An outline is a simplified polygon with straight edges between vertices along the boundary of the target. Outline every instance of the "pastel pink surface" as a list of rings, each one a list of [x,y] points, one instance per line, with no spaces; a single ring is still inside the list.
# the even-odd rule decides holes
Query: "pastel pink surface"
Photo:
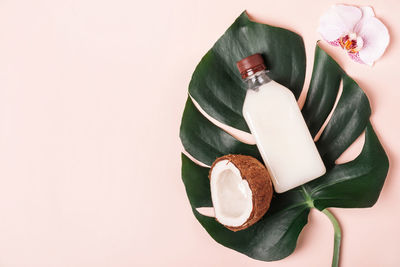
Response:
[[[224,266],[330,266],[334,234],[330,222],[318,211],[311,212],[308,224],[300,235],[298,246],[292,255],[281,261],[269,263],[256,261],[216,243],[193,217],[180,175],[180,153],[182,149],[178,136],[180,121],[192,72],[199,60],[241,12],[246,9],[254,20],[290,29],[302,35],[305,42],[308,60],[306,88],[310,77],[315,43],[320,37],[316,32],[320,16],[336,1],[269,1],[187,1],[183,0],[151,1],[38,0],[34,1],[2,1],[0,8],[0,266],[7,266]],[[389,28],[391,43],[382,58],[372,68],[352,62],[342,50],[324,43],[321,44],[361,86],[369,97],[373,111],[371,120],[390,158],[390,171],[380,198],[375,206],[369,209],[332,209],[343,228],[342,266],[400,266],[399,194],[400,148],[399,132],[400,96],[398,66],[400,61],[399,42],[400,26],[399,22],[400,2],[393,0],[382,1],[356,0],[348,3],[373,6],[376,14]],[[354,158],[361,145],[360,141],[354,150],[346,152],[341,160]]]

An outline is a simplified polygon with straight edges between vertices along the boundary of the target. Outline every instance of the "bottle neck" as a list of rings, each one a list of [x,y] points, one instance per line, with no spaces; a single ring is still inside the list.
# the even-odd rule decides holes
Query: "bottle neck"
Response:
[[[251,89],[257,91],[259,87],[271,81],[272,80],[268,77],[267,72],[266,70],[262,70],[252,74],[253,73],[249,73],[249,75],[245,80],[248,89]]]

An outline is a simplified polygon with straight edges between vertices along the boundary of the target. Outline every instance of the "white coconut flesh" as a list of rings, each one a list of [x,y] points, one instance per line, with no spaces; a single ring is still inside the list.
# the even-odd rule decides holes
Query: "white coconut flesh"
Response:
[[[243,225],[249,218],[253,208],[252,196],[252,192],[247,181],[241,177],[240,171],[234,164],[227,160],[221,160],[214,165],[210,175],[210,183],[212,200],[215,212],[216,219],[221,223],[225,225],[235,227]]]

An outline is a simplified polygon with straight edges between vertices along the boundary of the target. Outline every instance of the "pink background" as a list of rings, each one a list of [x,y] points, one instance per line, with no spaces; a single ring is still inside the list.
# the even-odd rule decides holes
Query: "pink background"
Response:
[[[257,261],[224,247],[213,241],[192,215],[180,174],[180,153],[182,149],[178,136],[180,121],[192,72],[200,59],[245,8],[255,20],[290,29],[303,36],[308,56],[307,87],[310,76],[315,42],[320,38],[316,31],[320,15],[336,1],[316,1],[262,0],[258,1],[208,0],[132,1],[66,0],[0,1],[0,266],[86,266],[330,266],[333,242],[333,229],[327,218],[317,211],[311,212],[308,224],[300,236],[297,250],[285,260],[269,263]],[[399,190],[400,128],[399,22],[400,4],[397,0],[375,1],[359,0],[348,3],[373,6],[377,15],[389,28],[391,36],[390,46],[380,61],[372,68],[354,63],[339,49],[322,45],[364,89],[370,100],[373,111],[371,120],[390,158],[390,172],[378,202],[372,209],[332,209],[343,227],[342,266],[400,266]],[[362,144],[362,139],[352,150],[345,153],[342,162],[355,157]]]

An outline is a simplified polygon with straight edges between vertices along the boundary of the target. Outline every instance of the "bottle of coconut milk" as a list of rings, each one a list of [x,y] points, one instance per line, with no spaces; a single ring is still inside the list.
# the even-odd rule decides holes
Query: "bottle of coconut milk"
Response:
[[[237,62],[237,66],[248,87],[243,107],[243,115],[254,137],[265,164],[270,174],[276,192],[281,193],[301,185],[325,174],[326,169],[304,120],[293,93],[285,87],[272,80],[268,77],[262,56],[259,54],[254,54]]]

